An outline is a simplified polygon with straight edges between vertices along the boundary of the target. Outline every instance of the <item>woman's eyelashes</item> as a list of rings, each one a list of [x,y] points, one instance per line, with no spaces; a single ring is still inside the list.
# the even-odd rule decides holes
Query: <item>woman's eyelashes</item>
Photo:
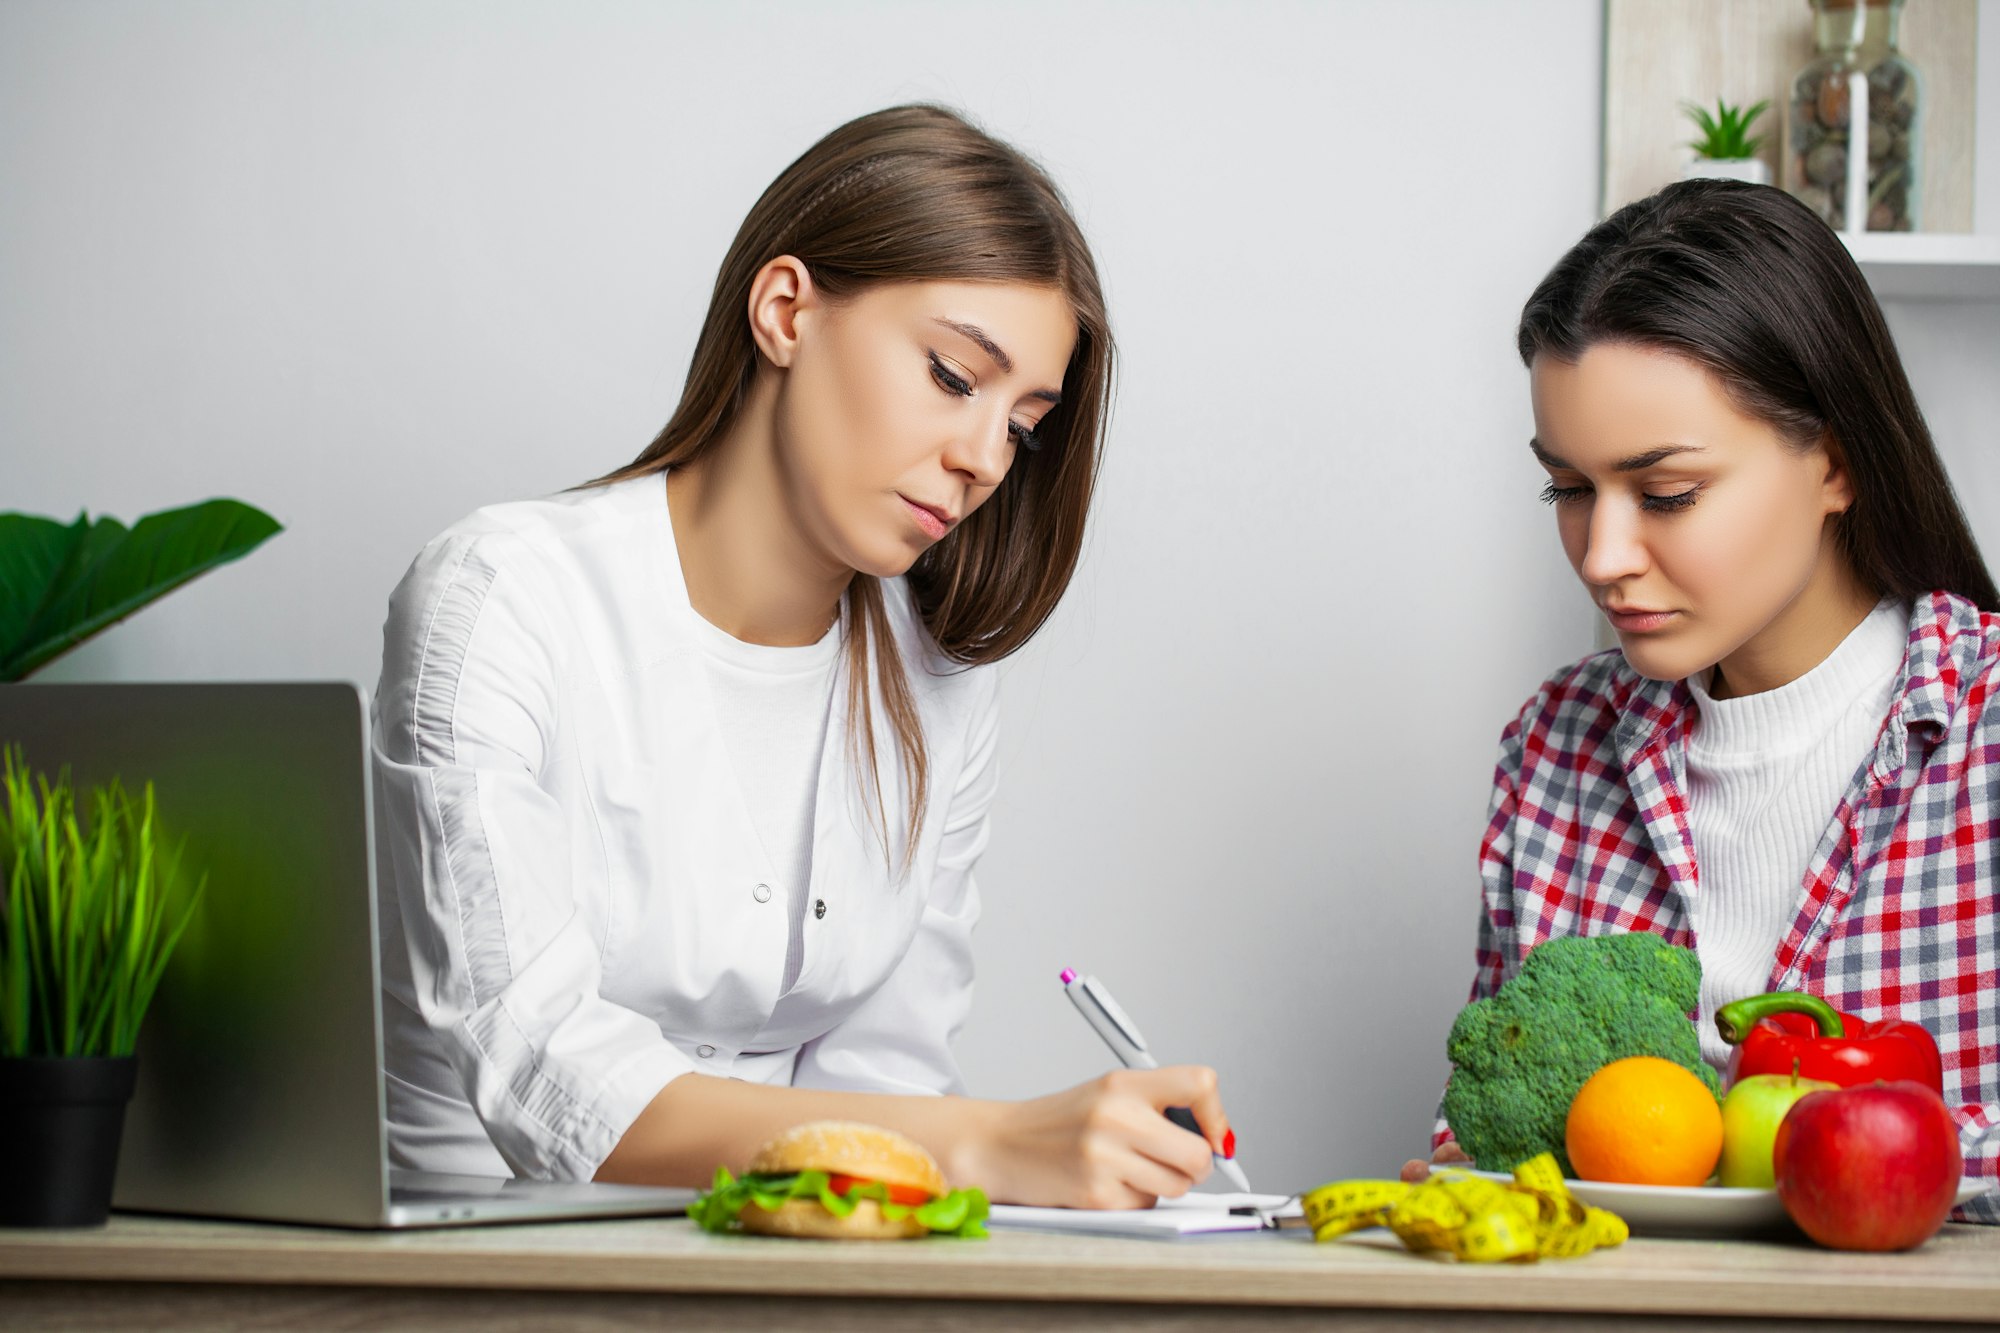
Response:
[[[1704,487],[1700,484],[1696,484],[1683,491],[1666,495],[1643,493],[1640,498],[1640,507],[1645,511],[1657,513],[1670,513],[1682,511],[1693,506]],[[1590,494],[1589,486],[1560,486],[1552,481],[1541,490],[1540,499],[1545,503],[1556,505],[1574,502]]]
[[[950,368],[934,351],[928,354],[931,375],[940,388],[957,397],[971,397],[975,389],[970,381]],[[1018,446],[1030,451],[1039,450],[1041,443],[1032,427],[1010,420],[1008,424],[1009,435]]]
[[[930,352],[928,356],[931,373],[934,379],[944,390],[957,396],[970,397],[974,391],[970,381],[951,370],[935,352]]]
[[[1648,494],[1642,497],[1642,507],[1652,512],[1669,513],[1684,510],[1694,505],[1703,488],[1698,484],[1684,491],[1665,496]]]

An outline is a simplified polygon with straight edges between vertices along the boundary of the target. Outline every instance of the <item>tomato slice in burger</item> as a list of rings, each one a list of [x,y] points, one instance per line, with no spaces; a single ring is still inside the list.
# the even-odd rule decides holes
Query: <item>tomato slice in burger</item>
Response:
[[[932,1196],[921,1188],[912,1186],[890,1184],[885,1186],[889,1202],[917,1206],[928,1202]],[[829,1174],[829,1187],[837,1195],[846,1196],[855,1186],[874,1183],[855,1176],[839,1174]]]

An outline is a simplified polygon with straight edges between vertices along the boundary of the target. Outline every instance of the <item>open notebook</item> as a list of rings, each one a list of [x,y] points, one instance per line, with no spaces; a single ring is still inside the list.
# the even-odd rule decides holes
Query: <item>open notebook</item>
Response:
[[[1151,1209],[1123,1210],[1095,1210],[1003,1205],[994,1205],[988,1224],[999,1227],[1091,1233],[1144,1238],[1167,1238],[1235,1232],[1255,1232],[1274,1227],[1281,1218],[1303,1216],[1296,1196],[1216,1192],[1193,1193],[1174,1199],[1162,1199]]]

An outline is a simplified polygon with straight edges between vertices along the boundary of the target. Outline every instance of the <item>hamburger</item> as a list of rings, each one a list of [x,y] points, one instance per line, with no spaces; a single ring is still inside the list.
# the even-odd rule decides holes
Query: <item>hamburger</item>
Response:
[[[762,1235],[846,1239],[902,1239],[938,1233],[970,1237],[983,1236],[989,1201],[978,1188],[950,1190],[935,1160],[920,1145],[901,1135],[879,1127],[852,1122],[820,1121],[795,1126],[761,1145],[740,1180],[724,1166],[717,1169],[713,1187],[690,1206],[689,1216],[707,1231],[721,1232],[737,1229]]]

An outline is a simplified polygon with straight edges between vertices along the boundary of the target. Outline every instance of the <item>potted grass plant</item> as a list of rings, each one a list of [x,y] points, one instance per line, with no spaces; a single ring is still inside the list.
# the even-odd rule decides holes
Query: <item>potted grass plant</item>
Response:
[[[1770,106],[1767,98],[1747,108],[1733,107],[1719,97],[1714,112],[1691,102],[1681,104],[1684,112],[1700,131],[1700,136],[1688,142],[1695,155],[1683,169],[1683,179],[1717,177],[1768,185],[1771,180],[1770,166],[1757,155],[1764,142],[1763,136],[1750,136],[1752,124]]]
[[[0,868],[6,879],[0,901],[0,1226],[90,1226],[103,1224],[108,1213],[125,1110],[137,1080],[134,1048],[142,1021],[168,961],[200,902],[203,882],[192,883],[179,846],[161,835],[150,782],[134,797],[117,779],[78,796],[66,770],[54,780],[31,772],[19,746],[8,746],[0,755]]]

